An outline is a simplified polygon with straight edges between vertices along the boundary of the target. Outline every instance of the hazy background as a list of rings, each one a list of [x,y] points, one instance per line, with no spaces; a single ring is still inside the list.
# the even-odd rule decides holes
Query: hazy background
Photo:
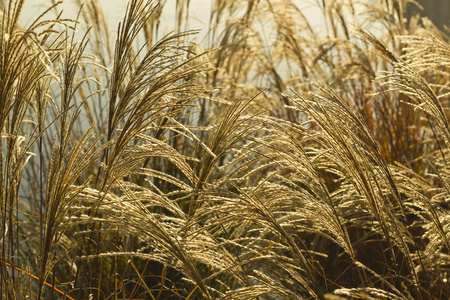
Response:
[[[418,13],[429,18],[442,29],[445,25],[449,26],[450,14],[450,0],[418,0],[417,2],[423,7],[423,11],[411,5],[406,15],[408,17],[413,14]],[[206,30],[211,10],[212,4],[214,0],[191,0],[190,5],[188,29],[199,29]],[[104,10],[105,15],[112,31],[116,29],[118,23],[123,17],[128,0],[99,0]],[[318,27],[323,26],[322,15],[317,0],[294,0],[293,2],[300,8],[305,15],[310,21],[313,26]],[[22,16],[22,23],[28,24],[43,12],[49,5],[52,1],[38,0],[26,0]],[[174,29],[175,23],[175,19],[176,0],[167,0],[162,18],[163,31],[170,31]],[[78,10],[78,6],[74,0],[64,0],[60,8],[64,10],[64,16],[70,18],[74,18]],[[368,2],[375,0],[367,0]]]
[[[190,3],[188,29],[200,29],[206,32],[212,6],[213,0],[191,0]],[[128,1],[122,0],[99,0],[103,8],[111,31],[115,31],[119,22],[123,18]],[[322,17],[322,13],[315,0],[294,0],[293,2],[300,8],[310,21],[313,26],[318,27],[323,25]],[[28,25],[48,7],[51,1],[39,0],[26,0],[21,22]],[[161,21],[162,27],[162,32],[166,32],[174,30],[176,17],[176,0],[168,0],[164,6],[164,10]],[[67,18],[75,18],[78,11],[79,7],[74,0],[64,0],[62,5],[59,6],[59,10],[63,10],[63,16]]]
[[[407,8],[405,16],[407,18],[418,13],[429,18],[443,31],[445,25],[449,26],[450,14],[450,0],[419,0],[416,2],[423,6],[423,11],[411,4]],[[190,0],[189,19],[185,26],[181,30],[186,30],[201,29],[200,34],[193,39],[205,44],[204,38],[207,32],[212,6],[215,0]],[[123,19],[128,1],[126,0],[98,0],[103,8],[106,20],[109,26],[110,32],[114,37],[119,22]],[[322,11],[320,7],[321,0],[293,0],[293,2],[304,14],[313,28],[319,31],[325,28]],[[53,0],[26,0],[22,15],[21,22],[26,25],[30,25],[35,19],[50,6]],[[167,0],[164,6],[159,34],[165,34],[175,29],[176,23],[176,4],[177,0]],[[75,0],[63,0],[62,4],[57,7],[59,11],[63,10],[63,17],[74,19],[78,13],[79,7]],[[360,12],[368,10],[361,5],[355,5],[356,15]],[[368,30],[377,36],[378,32],[383,32],[383,28],[376,29],[373,27]],[[378,0],[366,0],[366,3],[380,1]],[[54,16],[55,12],[46,17]],[[358,24],[358,20],[355,20],[354,24]],[[262,28],[265,24],[261,24]]]

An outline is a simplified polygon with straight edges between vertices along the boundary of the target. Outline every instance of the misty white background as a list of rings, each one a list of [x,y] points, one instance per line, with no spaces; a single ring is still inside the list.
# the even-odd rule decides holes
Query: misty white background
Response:
[[[198,29],[206,31],[211,11],[213,0],[190,0],[188,29]],[[117,31],[117,24],[121,21],[124,15],[128,1],[124,0],[98,0],[103,8],[105,16],[111,32]],[[21,22],[25,25],[29,25],[43,12],[51,5],[52,0],[25,0],[25,3],[21,18]],[[308,19],[313,27],[318,28],[324,25],[322,13],[317,3],[317,0],[294,0],[293,2],[299,7]],[[176,17],[176,0],[168,0],[165,4],[161,21],[162,28],[162,33],[166,33],[170,31],[174,30]],[[68,18],[75,18],[80,6],[76,4],[74,0],[64,0],[63,4],[59,5],[59,10],[63,10],[63,17]]]

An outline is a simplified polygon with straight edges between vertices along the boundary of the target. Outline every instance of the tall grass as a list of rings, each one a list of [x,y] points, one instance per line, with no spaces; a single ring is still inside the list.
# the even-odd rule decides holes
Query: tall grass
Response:
[[[27,28],[18,21],[27,4],[23,0],[11,0],[2,4],[0,44],[0,181],[1,219],[0,296],[9,299],[450,299],[450,267],[449,167],[450,127],[448,118],[450,51],[447,33],[438,31],[429,21],[414,18],[404,23],[405,0],[348,1],[328,0],[313,3],[323,11],[324,29],[314,28],[303,11],[290,1],[214,1],[204,42],[196,42],[198,31],[184,31],[191,19],[189,1],[177,1],[174,33],[163,33],[161,19],[165,1],[130,0],[116,33],[109,29],[98,1],[87,1],[72,20],[60,17],[60,3],[48,4],[48,9]]]

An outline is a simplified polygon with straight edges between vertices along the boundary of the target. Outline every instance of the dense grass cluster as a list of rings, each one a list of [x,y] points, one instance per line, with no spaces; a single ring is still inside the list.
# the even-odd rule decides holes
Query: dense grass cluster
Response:
[[[0,299],[450,299],[450,125],[448,119],[450,92],[450,49],[448,36],[425,19],[404,20],[406,0],[327,0],[312,2],[322,9],[325,28],[313,28],[306,16],[290,0],[215,0],[204,41],[195,42],[197,32],[183,31],[189,23],[189,1],[178,0],[174,33],[162,33],[161,15],[166,1],[131,0],[117,31],[109,29],[97,0],[86,1],[75,20],[61,18],[59,4],[49,1],[48,10],[26,28],[18,22],[24,0],[4,0],[2,6],[0,33],[0,281]]]

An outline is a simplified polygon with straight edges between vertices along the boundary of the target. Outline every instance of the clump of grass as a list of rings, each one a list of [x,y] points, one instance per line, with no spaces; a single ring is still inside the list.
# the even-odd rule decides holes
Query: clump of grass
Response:
[[[177,1],[174,33],[161,34],[161,15],[166,1],[131,0],[114,38],[97,1],[88,1],[72,20],[50,15],[60,7],[54,3],[26,29],[18,22],[25,1],[14,0],[4,3],[0,34],[0,190],[1,218],[0,297],[19,299],[138,299],[449,299],[449,154],[450,128],[448,118],[450,49],[446,35],[424,20],[420,26],[416,18],[404,24],[405,1],[322,1],[316,5],[323,11],[324,31],[313,27],[304,12],[291,1],[214,1],[204,43],[192,42],[198,31],[182,31],[190,23],[189,1]]]

